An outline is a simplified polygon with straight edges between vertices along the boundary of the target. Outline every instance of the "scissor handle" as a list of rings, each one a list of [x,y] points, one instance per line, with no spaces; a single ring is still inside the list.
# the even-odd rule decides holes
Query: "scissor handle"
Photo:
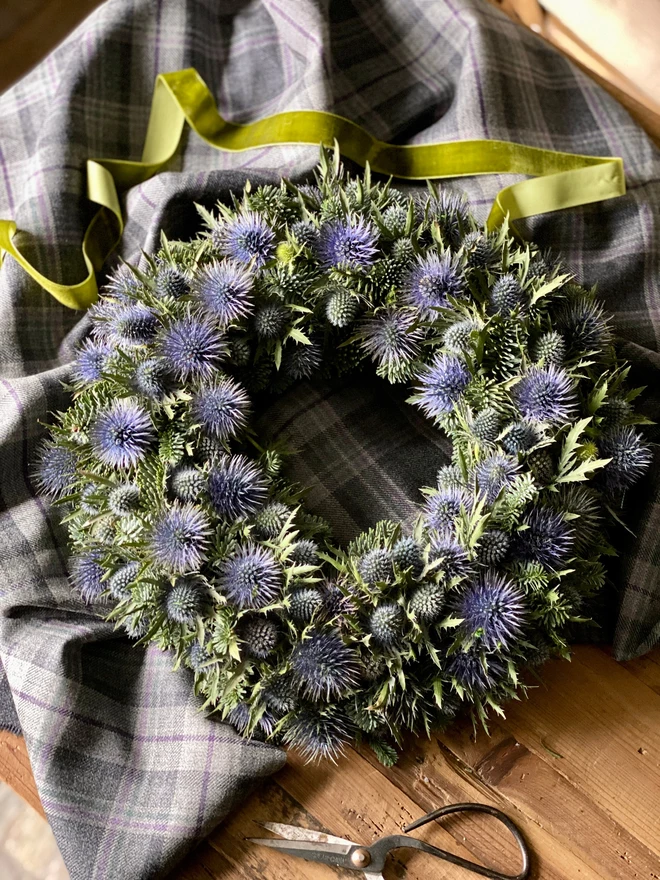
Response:
[[[476,874],[495,880],[527,880],[530,870],[530,854],[524,837],[513,821],[502,811],[489,805],[474,803],[461,803],[446,806],[431,812],[405,827],[403,831],[408,832],[432,821],[454,813],[465,812],[480,812],[494,816],[510,831],[519,848],[522,859],[522,868],[519,874],[513,875],[505,874],[455,855],[418,839],[401,834],[386,837],[367,848],[370,856],[369,871],[377,872],[383,870],[387,856],[392,850],[400,848],[409,848],[418,850],[464,868]]]

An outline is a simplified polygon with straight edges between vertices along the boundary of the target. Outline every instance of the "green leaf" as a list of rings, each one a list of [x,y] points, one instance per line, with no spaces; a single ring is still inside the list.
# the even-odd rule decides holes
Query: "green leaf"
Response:
[[[287,334],[287,338],[292,338],[298,342],[305,345],[312,345],[311,341],[302,331],[295,327],[291,327]]]
[[[442,708],[443,687],[443,683],[441,679],[435,679],[433,682],[433,692],[435,701],[439,708]]]
[[[605,466],[611,462],[611,458],[606,459],[594,459],[582,463],[572,470],[557,478],[555,482],[560,483],[583,481],[589,479],[593,472]]]

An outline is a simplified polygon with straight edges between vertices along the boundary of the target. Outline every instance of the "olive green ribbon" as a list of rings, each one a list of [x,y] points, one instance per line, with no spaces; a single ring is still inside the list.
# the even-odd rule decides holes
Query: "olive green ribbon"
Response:
[[[47,279],[28,262],[13,243],[16,223],[0,219],[0,260],[5,250],[46,290],[65,306],[82,310],[97,300],[98,293],[95,275],[122,236],[123,220],[117,191],[142,183],[161,170],[177,150],[185,121],[205,142],[218,149],[234,152],[283,144],[331,144],[336,139],[344,156],[362,165],[368,162],[373,171],[409,180],[458,177],[494,173],[530,174],[533,178],[508,186],[498,193],[487,221],[488,228],[496,229],[507,216],[512,220],[612,198],[626,193],[623,160],[615,157],[597,157],[547,150],[499,140],[470,140],[430,144],[396,145],[377,140],[359,125],[343,117],[324,111],[305,110],[284,112],[242,126],[222,119],[209,88],[193,68],[157,76],[143,153],[140,161],[101,159],[87,161],[87,198],[101,206],[85,233],[81,251],[89,274],[81,283],[66,286]]]

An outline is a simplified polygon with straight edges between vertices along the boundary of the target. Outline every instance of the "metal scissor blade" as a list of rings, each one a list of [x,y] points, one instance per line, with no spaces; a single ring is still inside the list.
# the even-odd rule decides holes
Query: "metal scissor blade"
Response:
[[[338,867],[351,867],[347,862],[346,857],[352,848],[354,844],[340,844],[316,842],[282,840],[273,838],[248,838],[249,842],[259,845],[266,846],[287,854],[303,858],[310,861],[320,862]]]
[[[357,845],[348,840],[322,832],[291,825],[272,822],[256,823],[260,826],[279,835],[289,841],[293,840],[353,846]]]

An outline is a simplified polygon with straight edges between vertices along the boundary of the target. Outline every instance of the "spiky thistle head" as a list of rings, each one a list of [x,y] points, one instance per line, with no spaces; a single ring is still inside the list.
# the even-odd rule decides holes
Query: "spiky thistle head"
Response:
[[[335,708],[321,708],[307,706],[297,712],[284,734],[285,743],[295,749],[309,762],[328,760],[334,762],[341,755],[346,744],[350,741],[352,729],[348,718]]]
[[[492,566],[496,566],[506,558],[511,542],[510,536],[505,532],[499,529],[492,529],[485,532],[480,539],[477,549],[477,557],[479,562],[485,565]]]
[[[488,406],[475,416],[472,425],[472,433],[476,439],[485,442],[493,442],[499,434],[501,426],[501,418],[498,412],[492,407]]]
[[[218,224],[212,229],[211,236],[214,247],[221,253],[240,263],[247,264],[253,263],[258,269],[275,257],[275,234],[266,221],[255,212],[247,211]]]
[[[321,262],[325,268],[330,269],[335,268],[356,271],[368,270],[374,261],[377,251],[378,231],[370,221],[366,221],[361,217],[352,217],[348,219],[337,220],[327,223],[321,228],[318,246],[318,252]]]
[[[170,480],[170,486],[173,496],[182,502],[197,502],[205,492],[207,483],[207,477],[200,469],[193,465],[189,464],[184,464],[177,467],[172,473]]]
[[[550,569],[556,569],[567,561],[572,551],[574,543],[573,530],[565,521],[560,513],[547,507],[533,507],[523,518],[522,522],[527,528],[518,532],[514,546],[514,552],[520,558],[526,561],[537,562]]]
[[[526,458],[526,463],[536,482],[542,485],[547,485],[553,480],[555,471],[555,464],[551,453],[547,449],[544,448],[532,451]]]
[[[43,493],[55,498],[64,496],[76,480],[76,456],[73,450],[47,442],[40,451],[35,477],[39,490]]]
[[[478,694],[491,690],[505,677],[506,671],[503,664],[496,654],[487,654],[478,647],[474,646],[466,650],[456,652],[449,661],[447,667],[447,674],[462,688]]]
[[[462,246],[468,268],[484,270],[493,268],[499,261],[499,254],[495,237],[479,231],[470,232],[464,237]]]
[[[264,700],[269,709],[280,715],[285,715],[292,711],[296,706],[298,702],[298,688],[293,677],[290,673],[276,675],[265,682],[263,693]]]
[[[105,584],[102,580],[104,573],[104,569],[100,563],[100,554],[95,551],[73,558],[71,565],[71,579],[74,586],[80,593],[85,603],[90,604],[98,600],[105,588]]]
[[[220,585],[232,603],[242,609],[258,609],[263,608],[275,601],[280,593],[282,585],[282,569],[274,555],[270,550],[255,544],[244,544],[234,554],[222,563],[220,571]]]
[[[246,616],[241,620],[238,633],[247,654],[259,660],[265,660],[274,652],[280,639],[280,630],[276,621],[263,615],[253,614]]]
[[[286,325],[289,318],[289,312],[281,303],[275,302],[268,302],[259,306],[256,311],[254,317],[254,328],[257,336],[263,339],[269,340],[274,339],[281,335]]]
[[[473,334],[480,329],[476,321],[470,319],[466,319],[454,323],[445,330],[443,336],[443,344],[446,349],[455,354],[463,354],[471,348],[473,340]]]
[[[476,465],[474,476],[480,493],[485,497],[487,504],[493,504],[496,500],[501,491],[511,486],[519,473],[520,468],[517,459],[499,452],[496,452]]]
[[[166,263],[162,263],[158,268],[154,277],[154,293],[161,298],[168,297],[176,300],[188,294],[190,290],[188,277],[185,273],[176,267]]]
[[[140,491],[138,486],[133,483],[122,483],[111,489],[108,495],[108,506],[111,512],[120,517],[131,515],[137,510],[140,498]]]
[[[152,529],[150,544],[151,555],[155,563],[175,573],[183,573],[197,569],[205,557],[210,531],[209,521],[203,510],[190,503],[177,503],[157,518]]]
[[[324,607],[324,599],[323,594],[320,589],[314,586],[304,586],[292,591],[289,596],[289,610],[292,618],[298,622],[306,624],[310,622],[316,613],[317,613]]]
[[[467,586],[459,595],[454,603],[456,614],[463,619],[461,630],[467,637],[475,638],[488,650],[509,650],[521,636],[526,619],[526,611],[523,593],[511,582],[496,572],[491,571],[484,574],[478,581]]]
[[[388,548],[375,548],[368,551],[358,560],[357,569],[365,583],[372,586],[378,583],[391,583],[394,577],[392,553]]]
[[[458,248],[463,234],[470,229],[470,214],[465,195],[461,193],[454,193],[448,190],[441,190],[437,196],[427,200],[426,211],[429,221],[437,223],[443,238],[451,247]]]
[[[418,622],[429,625],[438,621],[443,613],[445,602],[445,589],[443,584],[433,581],[427,581],[415,588],[410,598],[409,609]]]
[[[642,437],[632,426],[622,426],[613,428],[603,433],[598,443],[599,449],[602,457],[612,459],[604,469],[605,483],[609,489],[619,492],[623,491],[636,483],[649,467],[653,459],[651,450]]]
[[[192,281],[192,292],[204,311],[223,327],[250,315],[253,309],[252,288],[252,277],[243,265],[228,259],[220,261],[215,260],[198,270]]]
[[[442,466],[438,471],[437,476],[437,485],[439,489],[452,488],[465,488],[465,480],[461,468],[455,464]]]
[[[190,408],[192,417],[202,428],[206,434],[221,441],[225,441],[235,437],[246,427],[251,406],[249,397],[241,384],[228,377],[223,377],[201,387],[193,397]]]
[[[337,286],[328,288],[326,293],[325,306],[325,313],[328,320],[332,325],[341,328],[347,327],[358,315],[360,304],[359,298],[353,292],[346,288]]]
[[[515,275],[511,273],[506,273],[498,278],[493,285],[490,292],[490,302],[493,311],[506,315],[510,315],[515,309],[520,307],[524,302],[524,293],[523,289]]]
[[[530,449],[538,443],[540,439],[538,432],[533,424],[523,421],[517,421],[512,424],[505,435],[500,442],[505,451],[513,455],[520,452],[524,452]]]
[[[167,617],[175,623],[184,624],[192,624],[203,609],[209,599],[207,587],[201,578],[189,575],[177,578],[174,584],[167,593],[164,600],[164,606]]]
[[[281,532],[291,513],[291,509],[285,504],[281,502],[271,502],[265,506],[255,514],[253,521],[255,535],[264,540],[274,540]]]
[[[88,339],[81,345],[76,354],[76,358],[72,365],[73,380],[85,385],[91,384],[101,379],[103,371],[106,367],[113,352],[112,347],[106,343]]]
[[[589,353],[600,353],[611,341],[611,332],[604,314],[603,306],[589,295],[584,293],[579,293],[563,304],[556,316],[556,326],[563,334],[568,344],[568,353],[573,356],[583,356]]]
[[[290,231],[295,240],[300,244],[313,250],[319,241],[319,229],[312,223],[305,220],[298,220],[290,225]]]
[[[211,666],[211,656],[206,648],[197,641],[195,641],[190,646],[188,650],[187,660],[190,667],[194,672],[198,674],[202,673]]]
[[[230,341],[230,361],[234,366],[241,367],[246,367],[250,364],[252,356],[252,347],[249,338],[245,336],[235,336]]]
[[[135,465],[143,458],[154,438],[154,430],[152,421],[145,409],[132,400],[123,398],[115,401],[99,413],[93,423],[90,433],[90,441],[94,452],[101,462],[111,467],[122,469]]]
[[[348,618],[357,614],[358,608],[349,590],[343,589],[335,582],[326,580],[321,586],[321,590],[323,598],[323,605],[325,613],[327,619],[334,622],[341,628]]]
[[[110,594],[115,600],[120,601],[131,597],[132,593],[130,587],[135,581],[142,565],[136,561],[132,561],[121,566],[109,577],[105,584]]]
[[[121,263],[111,274],[103,290],[102,294],[103,298],[111,297],[122,300],[128,297],[134,297],[139,293],[142,283],[133,270],[127,263]]]
[[[320,368],[322,361],[322,351],[320,345],[313,340],[310,345],[298,344],[286,347],[281,367],[283,375],[297,381],[309,378]]]
[[[532,358],[535,362],[560,367],[566,359],[566,342],[563,336],[558,332],[554,330],[542,334],[533,341],[531,348],[531,352]]]
[[[372,360],[380,365],[398,367],[409,363],[419,356],[423,334],[413,313],[396,309],[386,309],[360,323],[361,346],[371,356]]]
[[[392,560],[397,567],[402,571],[409,571],[413,577],[418,577],[421,573],[424,567],[424,563],[422,547],[419,544],[413,537],[407,536],[398,540],[394,545],[392,549]]]
[[[160,346],[160,353],[167,363],[172,373],[183,382],[194,380],[209,380],[217,369],[221,360],[228,352],[228,347],[225,339],[215,328],[204,319],[193,314],[189,314],[172,322],[162,335]]]
[[[319,563],[319,548],[316,542],[310,539],[301,539],[292,544],[287,558],[289,562],[297,566],[316,565]]]
[[[602,523],[603,515],[603,507],[597,495],[590,487],[576,484],[564,484],[559,487],[556,504],[561,512],[571,514],[576,547],[583,550],[592,546],[596,540]]]
[[[405,285],[406,301],[424,320],[431,321],[438,317],[437,309],[446,306],[449,298],[460,298],[465,291],[465,281],[457,260],[449,250],[440,257],[435,251],[419,257],[410,272]]]
[[[382,602],[369,615],[367,627],[375,642],[384,648],[391,649],[400,644],[404,634],[405,613],[401,605],[396,602]]]
[[[444,489],[440,489],[426,499],[424,514],[427,527],[441,533],[453,531],[456,520],[462,508],[469,512],[472,504],[472,497],[464,488],[451,487]]]
[[[404,235],[408,214],[408,208],[406,203],[397,201],[387,207],[383,213],[382,218],[383,223],[390,235],[394,238],[399,238]]]
[[[159,321],[155,312],[147,306],[141,303],[131,303],[116,310],[108,325],[110,338],[117,343],[129,346],[135,346],[147,344],[153,340],[159,330]]]
[[[346,644],[338,632],[331,630],[314,630],[296,646],[291,655],[291,667],[305,695],[310,699],[316,701],[338,698],[357,685],[359,674],[358,658],[354,649]]]
[[[244,455],[230,455],[218,459],[208,475],[208,490],[211,503],[218,515],[227,520],[243,518],[252,515],[265,502],[268,484],[262,470]]]
[[[170,379],[167,364],[163,358],[148,358],[136,365],[133,380],[133,385],[138,394],[150,400],[156,401],[160,400],[167,394],[170,384]]]
[[[577,401],[574,382],[565,371],[552,365],[541,367],[532,365],[514,388],[514,393],[519,409],[525,419],[558,424],[568,421],[575,412]]]
[[[432,363],[420,371],[418,378],[419,383],[416,403],[429,418],[436,419],[451,411],[470,382],[470,374],[464,362],[455,355],[447,354],[437,354]]]
[[[428,554],[429,562],[441,561],[440,570],[450,579],[465,577],[471,573],[472,569],[467,552],[448,532],[431,533],[429,540],[429,549]]]
[[[633,414],[633,408],[631,403],[623,397],[614,397],[608,399],[598,412],[602,419],[602,428],[609,429],[625,425]]]

